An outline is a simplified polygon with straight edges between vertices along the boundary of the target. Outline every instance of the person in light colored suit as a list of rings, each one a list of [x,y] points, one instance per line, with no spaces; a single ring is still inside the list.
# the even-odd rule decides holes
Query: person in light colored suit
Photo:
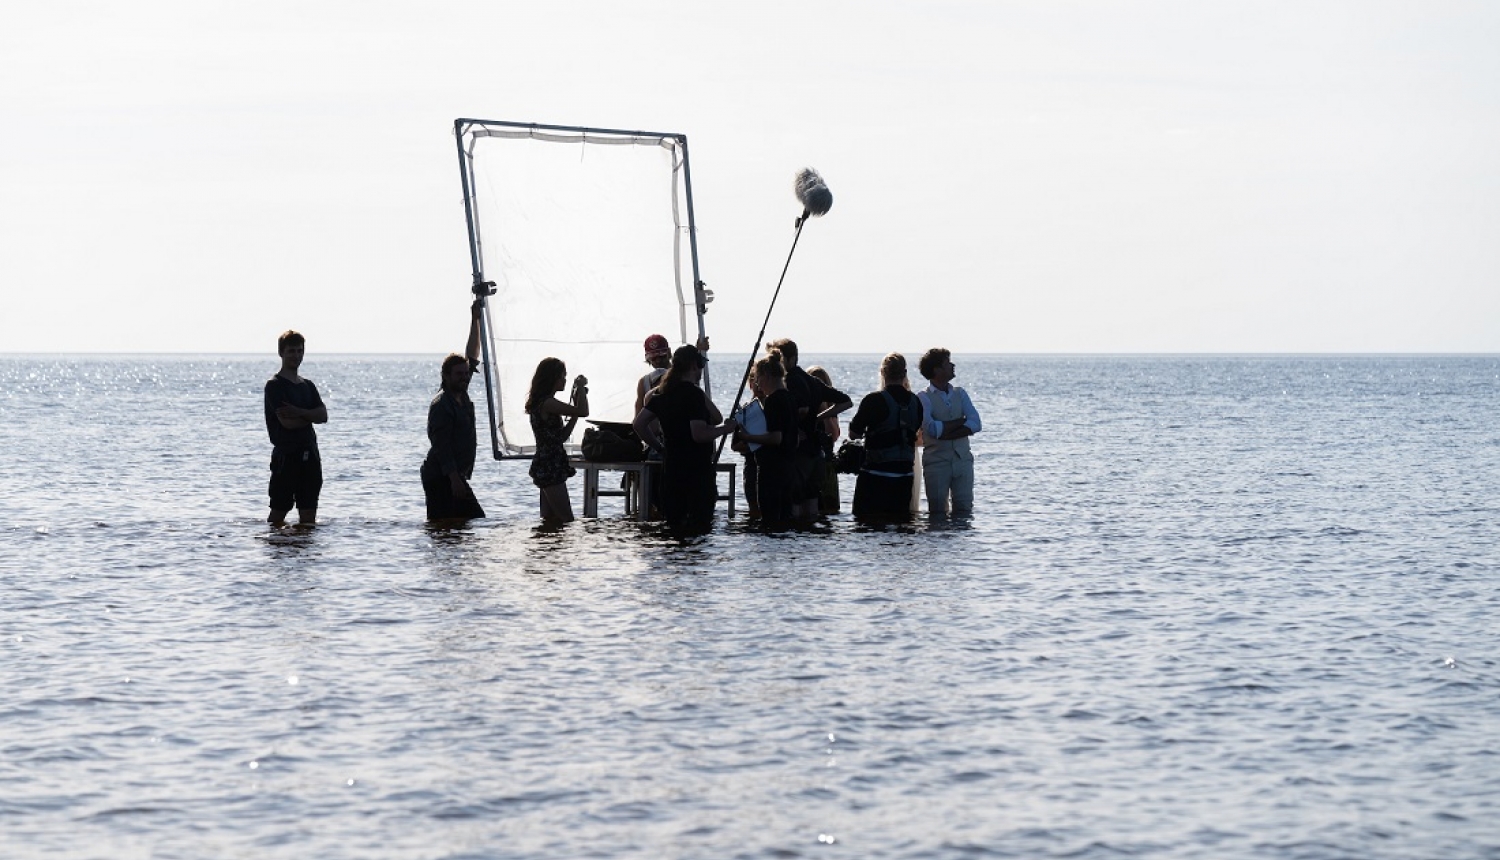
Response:
[[[919,372],[930,384],[919,394],[924,410],[922,472],[929,513],[938,516],[954,515],[967,516],[973,513],[974,464],[968,437],[982,430],[982,421],[967,392],[960,387],[951,384],[957,372],[948,349],[934,348],[927,351],[919,361]]]

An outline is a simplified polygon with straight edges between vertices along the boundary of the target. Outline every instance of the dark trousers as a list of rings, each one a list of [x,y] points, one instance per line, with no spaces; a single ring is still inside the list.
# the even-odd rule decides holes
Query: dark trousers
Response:
[[[669,453],[663,464],[662,477],[661,510],[668,524],[676,528],[693,531],[706,531],[711,527],[714,509],[717,501],[717,487],[712,464],[686,463],[674,463]]]
[[[420,473],[426,502],[427,516],[429,520],[485,518],[486,514],[475,498],[459,498],[454,496],[450,478],[434,470],[423,468]]]
[[[867,520],[898,521],[910,520],[910,501],[914,477],[910,474],[897,477],[878,475],[862,470],[857,476],[852,508],[854,517]]]
[[[745,457],[742,475],[743,483],[743,493],[749,510],[752,515],[759,515],[758,476],[758,469],[754,452],[749,452]]]
[[[765,447],[753,453],[752,458],[756,465],[756,492],[762,520],[769,523],[785,521],[792,518],[792,505],[796,501],[793,484],[794,480],[792,465],[788,457],[782,452],[768,453]]]

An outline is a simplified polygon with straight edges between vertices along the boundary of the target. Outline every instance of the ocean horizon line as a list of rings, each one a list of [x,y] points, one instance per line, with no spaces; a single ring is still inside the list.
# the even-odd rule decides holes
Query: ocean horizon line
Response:
[[[1226,351],[1221,352],[1199,351],[973,351],[953,350],[955,354],[973,358],[1319,358],[1500,358],[1500,351]],[[275,356],[274,351],[241,352],[237,351],[101,351],[0,351],[0,359],[47,358],[247,358]],[[354,358],[422,359],[445,354],[437,351],[370,352],[366,351],[328,351],[315,354],[327,358]],[[825,351],[816,354],[828,358],[881,358],[888,351]],[[715,350],[715,355],[745,358],[750,354]]]

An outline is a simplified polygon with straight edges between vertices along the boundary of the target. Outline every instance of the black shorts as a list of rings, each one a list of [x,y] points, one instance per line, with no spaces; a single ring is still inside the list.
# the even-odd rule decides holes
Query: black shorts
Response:
[[[289,511],[294,508],[311,510],[317,508],[322,484],[321,462],[317,450],[310,450],[284,452],[274,451],[270,465],[271,475],[268,490],[270,499],[269,506],[272,511]]]

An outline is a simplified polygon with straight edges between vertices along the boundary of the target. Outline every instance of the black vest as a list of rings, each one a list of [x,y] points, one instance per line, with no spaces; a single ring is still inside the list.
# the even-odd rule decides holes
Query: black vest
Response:
[[[901,463],[909,467],[915,459],[915,439],[921,423],[921,403],[914,394],[903,408],[889,391],[881,390],[888,409],[888,414],[881,424],[866,433],[866,470],[878,470],[881,464]]]

